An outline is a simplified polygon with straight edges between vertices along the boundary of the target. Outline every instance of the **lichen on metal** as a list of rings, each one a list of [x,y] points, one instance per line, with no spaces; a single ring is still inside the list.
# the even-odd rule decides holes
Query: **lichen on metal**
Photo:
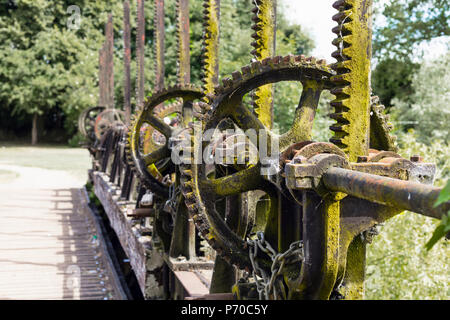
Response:
[[[203,89],[206,94],[214,92],[214,88],[218,85],[219,69],[219,53],[220,21],[220,0],[205,0],[203,5],[204,9],[203,14],[204,26],[203,37],[202,56],[203,78]]]
[[[372,50],[371,38],[372,34],[371,26],[372,14],[372,0],[339,0],[332,5],[340,12],[332,17],[339,25],[332,30],[338,37],[332,41],[338,49],[331,55],[338,60],[332,67],[337,73],[331,80],[337,85],[331,92],[337,97],[331,103],[336,112],[331,117],[337,121],[330,128],[335,135],[329,140],[342,148],[348,155],[351,161],[356,161],[357,156],[367,155],[369,146],[370,114],[370,62]]]
[[[252,52],[256,60],[260,61],[266,58],[273,57],[275,54],[276,40],[276,10],[277,0],[254,0],[254,6],[253,10],[254,15],[252,19],[254,23],[253,22],[252,28],[255,32],[251,35],[255,40],[251,45],[255,48]],[[273,100],[274,88],[272,84],[269,84],[264,86],[256,88],[253,94],[254,111],[262,123],[268,128],[272,128],[273,122]]]
[[[142,108],[144,103],[145,87],[145,56],[144,52],[145,48],[145,23],[144,4],[144,0],[137,0],[137,23],[136,46],[136,61],[137,65],[136,84],[136,105],[137,109]]]
[[[158,91],[164,89],[164,77],[165,73],[164,56],[165,31],[164,30],[164,0],[155,0],[155,12],[154,16],[155,20],[155,29],[154,34],[155,42],[154,48],[155,60],[155,90]]]
[[[178,58],[177,65],[178,83],[183,85],[190,83],[190,46],[189,23],[189,0],[177,0],[176,5],[176,34],[178,46]]]

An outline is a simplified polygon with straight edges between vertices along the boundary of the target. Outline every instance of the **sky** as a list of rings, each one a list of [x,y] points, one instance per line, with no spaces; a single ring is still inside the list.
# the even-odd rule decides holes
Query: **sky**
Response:
[[[278,0],[280,5],[286,8],[285,12],[288,20],[294,23],[299,24],[308,31],[315,42],[316,46],[312,53],[314,57],[325,59],[329,62],[334,62],[334,58],[330,57],[335,48],[331,43],[336,36],[330,29],[336,26],[336,22],[332,20],[332,16],[338,12],[331,5],[337,0]],[[438,38],[427,44],[420,45],[424,52],[424,58],[429,59],[434,58],[444,53],[447,49],[446,44],[447,39],[442,39]],[[388,0],[376,0],[382,5],[390,1]],[[382,23],[383,19],[377,19],[377,23]]]
[[[286,8],[285,12],[288,20],[294,23],[301,25],[310,35],[314,39],[316,46],[312,53],[314,57],[325,59],[330,62],[334,60],[330,54],[336,49],[331,43],[335,35],[331,30],[336,24],[331,18],[338,11],[331,6],[337,0],[280,0],[279,4]]]

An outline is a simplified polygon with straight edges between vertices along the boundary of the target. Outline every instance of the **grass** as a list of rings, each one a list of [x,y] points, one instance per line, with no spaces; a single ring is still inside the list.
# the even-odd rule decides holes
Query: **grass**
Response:
[[[380,234],[376,236],[372,244],[367,247],[367,260],[365,290],[365,299],[426,300],[436,299],[448,300],[450,296],[450,270],[449,266],[450,258],[449,242],[442,238],[430,251],[426,251],[425,244],[431,237],[435,228],[439,224],[438,220],[409,212],[405,212],[389,220],[380,229]]]
[[[34,167],[46,169],[60,170],[65,171],[76,178],[87,179],[87,171],[91,165],[89,154],[86,149],[76,148],[70,148],[65,146],[55,145],[30,146],[22,145],[13,145],[6,143],[0,142],[0,164],[5,164],[29,167]]]

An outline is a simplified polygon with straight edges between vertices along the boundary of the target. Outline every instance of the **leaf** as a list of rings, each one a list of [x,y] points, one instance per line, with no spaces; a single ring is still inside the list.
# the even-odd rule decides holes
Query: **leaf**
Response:
[[[434,207],[436,207],[445,202],[450,201],[450,180],[448,180],[444,188],[442,189],[436,202],[434,205]]]
[[[435,229],[431,238],[426,244],[425,246],[428,252],[442,237],[443,237],[447,234],[446,233],[450,231],[450,211],[446,213],[448,214],[443,215],[442,219],[439,225]]]

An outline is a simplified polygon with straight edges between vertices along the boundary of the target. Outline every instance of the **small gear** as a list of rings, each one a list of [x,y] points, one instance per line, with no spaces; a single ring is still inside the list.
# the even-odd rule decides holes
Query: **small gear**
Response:
[[[90,107],[84,110],[80,115],[78,119],[78,128],[81,134],[91,142],[93,142],[96,140],[95,129],[95,121],[98,115],[105,110],[105,106],[93,106],[95,107]]]
[[[98,140],[101,140],[102,136],[112,127],[117,126],[124,125],[125,114],[122,110],[112,109],[106,109],[99,114],[96,118],[95,123],[95,135]]]

